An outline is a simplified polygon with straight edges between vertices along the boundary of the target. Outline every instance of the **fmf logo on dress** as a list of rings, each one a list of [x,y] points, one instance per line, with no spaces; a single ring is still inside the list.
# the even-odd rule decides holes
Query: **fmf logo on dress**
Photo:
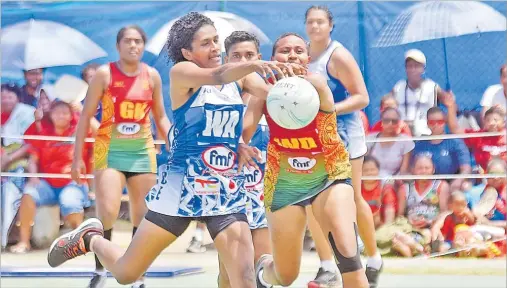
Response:
[[[305,157],[295,157],[293,158],[288,158],[288,163],[292,169],[288,169],[289,172],[304,173],[308,174],[313,173],[312,169],[316,164],[317,163],[316,159],[312,159]]]
[[[251,171],[247,168],[245,167],[243,170],[243,171],[245,175],[245,186],[246,188],[250,188],[254,187],[260,183],[262,183],[261,182],[263,178],[263,173],[261,170],[257,169]]]
[[[236,160],[236,154],[231,150],[223,146],[216,146],[208,149],[203,152],[202,157],[203,160],[206,165],[207,166],[217,171],[227,171],[233,167]]]

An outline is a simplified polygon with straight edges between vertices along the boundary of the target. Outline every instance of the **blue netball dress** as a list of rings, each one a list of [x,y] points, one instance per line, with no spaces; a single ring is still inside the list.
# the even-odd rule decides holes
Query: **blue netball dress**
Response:
[[[259,169],[250,170],[246,168],[244,169],[245,177],[245,186],[247,197],[246,209],[249,226],[251,230],[267,228],[267,221],[265,213],[264,201],[264,176],[267,151],[267,147],[269,140],[269,130],[264,115],[258,124],[257,129],[251,140],[249,145],[257,148],[261,151],[262,161],[257,163]]]
[[[337,116],[338,133],[344,142],[349,153],[351,159],[359,158],[365,155],[367,151],[367,147],[365,141],[365,134],[362,121],[358,111],[354,111],[354,112]],[[341,82],[341,81],[333,77],[328,70],[328,64],[334,51],[338,48],[343,47],[342,44],[336,41],[332,41],[324,52],[310,63],[309,64],[309,71],[313,73],[320,74],[326,77],[328,85],[332,92],[335,103],[341,102],[350,96],[348,92]]]
[[[157,184],[151,190],[147,197],[148,208],[152,211],[171,216],[190,217],[201,217],[223,215],[238,213],[246,213],[245,205],[246,197],[244,186],[245,177],[243,173],[238,173],[237,168],[238,157],[237,150],[242,130],[244,107],[239,86],[235,82],[223,85],[220,89],[214,86],[206,85],[197,90],[184,105],[174,111],[174,124],[169,133],[169,139],[171,146],[167,164],[159,167]]]

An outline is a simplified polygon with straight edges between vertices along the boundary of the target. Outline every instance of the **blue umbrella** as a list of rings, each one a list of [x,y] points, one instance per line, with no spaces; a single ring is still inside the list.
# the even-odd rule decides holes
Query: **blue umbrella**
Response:
[[[388,47],[429,40],[442,39],[444,48],[444,55],[446,71],[447,88],[450,89],[448,70],[446,42],[446,38],[479,33],[505,31],[507,30],[507,19],[500,13],[488,5],[477,1],[424,1],[414,5],[400,13],[394,21],[386,26],[382,31],[375,44],[374,47]]]

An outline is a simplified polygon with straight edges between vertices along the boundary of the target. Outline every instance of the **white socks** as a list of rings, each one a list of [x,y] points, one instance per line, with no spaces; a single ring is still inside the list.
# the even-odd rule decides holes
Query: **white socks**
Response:
[[[196,228],[194,234],[195,239],[200,242],[204,241],[203,240],[203,230],[199,228]]]
[[[377,253],[372,257],[368,257],[367,262],[367,266],[375,269],[380,270],[380,269],[382,265],[382,259],[380,254],[377,250]]]
[[[338,272],[338,268],[334,260],[322,260],[321,263],[321,267],[324,271],[333,272]]]
[[[259,274],[257,275],[259,275],[258,279],[260,283],[264,286],[268,287],[272,286],[271,284],[267,283],[265,279],[263,278],[264,270],[265,269],[260,269]]]

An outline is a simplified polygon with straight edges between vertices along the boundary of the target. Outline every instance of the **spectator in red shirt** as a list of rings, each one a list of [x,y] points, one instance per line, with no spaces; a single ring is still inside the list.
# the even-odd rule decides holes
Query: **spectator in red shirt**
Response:
[[[450,201],[450,208],[452,212],[443,218],[443,221],[436,221],[432,228],[432,235],[438,235],[436,243],[439,247],[439,252],[444,252],[456,247],[453,245],[456,226],[460,224],[471,226],[475,224],[476,218],[467,206],[467,200],[465,195],[460,191],[456,191],[451,194]]]
[[[70,179],[52,178],[31,178],[26,185],[19,210],[20,234],[20,241],[10,249],[15,253],[24,253],[30,249],[31,225],[34,219],[36,207],[43,205],[59,205],[61,213],[68,225],[75,229],[83,220],[83,210],[88,204],[88,189],[86,185],[79,185]],[[43,173],[70,174],[74,150],[74,142],[27,140],[26,144],[30,146],[30,158],[28,170],[31,173]],[[73,120],[72,108],[66,102],[57,102],[52,103],[49,115],[52,125],[42,129],[37,135],[70,137],[74,135],[76,130],[76,124]],[[89,154],[90,145],[87,145],[83,154],[84,158]]]
[[[374,217],[375,229],[382,225],[391,223],[395,220],[397,201],[393,183],[385,182],[381,180],[363,180],[361,190],[363,196],[371,208]],[[371,156],[365,156],[363,164],[363,176],[379,176],[380,165],[377,159]]]
[[[54,97],[43,87],[38,92],[38,104],[34,113],[35,122],[26,130],[25,135],[38,135],[41,131],[49,129],[52,125],[51,118],[50,120],[49,114]]]
[[[385,95],[384,95],[381,100],[380,107],[380,112],[382,113],[385,109],[389,108],[398,109],[399,105],[395,97],[390,93]],[[412,135],[410,128],[406,122],[402,120],[400,120],[398,128],[399,130],[399,134],[404,134],[409,136],[413,136]],[[382,130],[382,122],[380,119],[378,122],[374,124],[370,130],[370,133],[381,132]]]
[[[481,166],[486,171],[488,163],[493,157],[504,159],[502,160],[507,161],[507,154],[505,122],[505,115],[503,111],[495,106],[486,111],[484,118],[482,129],[477,132],[502,132],[502,135],[498,136],[468,138],[464,139],[465,143],[472,151],[477,164]],[[442,98],[444,104],[448,109],[448,124],[452,133],[456,134],[473,133],[478,133],[470,129],[463,129],[459,126],[457,118],[457,106],[454,97],[451,95]]]

